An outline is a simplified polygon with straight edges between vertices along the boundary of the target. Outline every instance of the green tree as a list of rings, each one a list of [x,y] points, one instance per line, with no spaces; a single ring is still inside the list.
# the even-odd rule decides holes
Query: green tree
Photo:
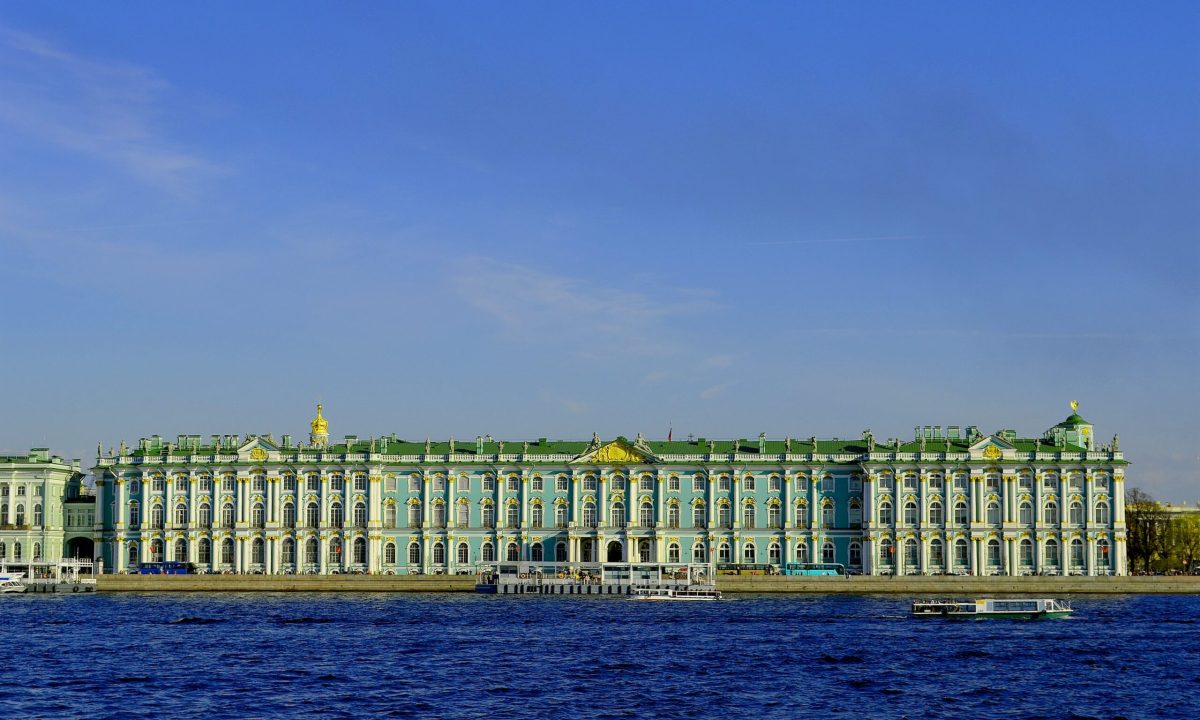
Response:
[[[1168,537],[1168,514],[1160,503],[1147,493],[1139,488],[1130,488],[1126,494],[1125,516],[1127,529],[1127,554],[1131,562],[1131,570],[1136,567],[1135,560],[1141,560],[1143,570],[1150,571],[1154,560],[1166,557]]]
[[[1179,560],[1184,570],[1191,570],[1200,558],[1200,514],[1179,514],[1171,520],[1171,555]]]

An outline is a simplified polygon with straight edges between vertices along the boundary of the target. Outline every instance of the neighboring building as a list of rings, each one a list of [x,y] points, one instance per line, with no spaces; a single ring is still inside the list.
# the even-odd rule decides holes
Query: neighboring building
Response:
[[[481,438],[466,442],[407,442],[392,436],[331,443],[320,405],[307,446],[267,436],[178,436],[174,444],[156,436],[97,459],[95,470],[102,559],[118,571],[150,560],[187,560],[213,572],[313,572],[458,573],[497,559],[747,563],[836,562],[867,574],[941,573],[1014,574],[1045,572],[1084,574],[1125,573],[1124,461],[1118,445],[1096,447],[1092,425],[1075,413],[1037,438],[1018,438],[1012,430],[985,436],[974,427],[919,427],[914,441],[876,443],[869,430],[859,439],[769,439],[658,441],[635,439],[507,442]]]
[[[68,514],[65,509],[70,502],[90,509],[95,507],[95,497],[85,494],[79,461],[69,462],[60,457],[51,455],[47,448],[34,448],[25,456],[0,456],[0,562],[11,568],[34,561],[56,561],[66,556],[91,558],[94,528],[90,525],[81,533],[67,530]]]

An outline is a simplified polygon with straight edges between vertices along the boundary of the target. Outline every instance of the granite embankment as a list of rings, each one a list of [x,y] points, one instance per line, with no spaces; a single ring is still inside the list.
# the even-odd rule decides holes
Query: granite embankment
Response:
[[[728,593],[891,594],[915,595],[926,594],[966,596],[1016,593],[1043,596],[1082,594],[1200,594],[1200,576],[1166,577],[885,577],[811,578],[775,576],[718,576],[718,588]],[[453,576],[255,575],[106,575],[99,578],[97,590],[105,592],[473,592],[475,577],[468,575]]]

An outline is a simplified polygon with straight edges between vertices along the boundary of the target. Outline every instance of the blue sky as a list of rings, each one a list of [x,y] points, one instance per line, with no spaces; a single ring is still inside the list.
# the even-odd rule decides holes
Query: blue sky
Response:
[[[1072,398],[1106,441],[1116,431],[1133,462],[1129,482],[1175,502],[1200,499],[1200,202],[1200,8],[1194,4],[710,3],[9,3],[0,12],[0,356],[0,449],[48,445],[72,457],[153,433],[305,433],[315,400],[324,400],[334,435],[581,437],[618,434],[732,436],[903,436],[919,424],[969,424],[1036,435],[1066,416]]]

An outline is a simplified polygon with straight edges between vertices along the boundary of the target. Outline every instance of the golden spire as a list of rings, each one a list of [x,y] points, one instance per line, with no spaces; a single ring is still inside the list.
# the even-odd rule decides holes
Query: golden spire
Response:
[[[1073,413],[1077,413],[1077,412],[1079,405],[1078,401],[1074,400],[1071,400],[1070,403]]]
[[[319,435],[328,435],[328,421],[323,418],[322,411],[322,404],[318,402],[316,417],[310,422],[311,431],[314,436]]]

